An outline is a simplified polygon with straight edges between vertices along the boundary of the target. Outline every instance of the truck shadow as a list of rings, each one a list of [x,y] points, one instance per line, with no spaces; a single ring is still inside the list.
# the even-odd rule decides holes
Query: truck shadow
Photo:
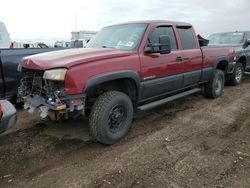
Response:
[[[166,118],[170,121],[174,118],[178,112],[186,110],[193,107],[189,104],[195,99],[203,96],[195,95],[168,104],[164,106],[148,111],[140,112],[141,111],[135,113],[132,128],[127,136],[123,140],[112,146],[105,146],[93,140],[88,129],[88,121],[83,119],[54,122],[44,121],[46,122],[41,122],[35,115],[31,116],[22,110],[19,114],[21,115],[20,120],[18,123],[20,126],[24,124],[23,129],[0,136],[0,151],[1,155],[0,166],[0,186],[1,184],[1,177],[7,174],[11,174],[15,177],[21,177],[27,179],[32,179],[49,170],[58,166],[65,161],[71,161],[73,156],[81,156],[81,160],[90,160],[93,158],[113,149],[119,148],[120,146],[128,144],[141,136],[147,135],[164,128],[160,122],[162,118]]]
[[[76,120],[72,121],[72,120],[57,122],[47,122],[45,123],[47,127],[44,131],[44,135],[45,134],[49,136],[54,137],[60,140],[67,140],[78,139],[85,142],[93,141],[93,140],[88,129],[88,121],[79,119],[80,120]]]
[[[20,138],[24,135],[28,135],[30,137],[37,137],[37,136],[50,138],[54,141],[57,140],[65,142],[74,140],[78,140],[78,142],[91,143],[95,142],[90,133],[88,127],[88,120],[85,118],[81,118],[74,120],[64,120],[55,122],[49,121],[41,121],[38,113],[30,114],[26,111],[19,108],[18,111],[18,120],[16,128],[5,133],[0,135],[0,143],[8,142],[9,138],[14,137]],[[184,102],[192,100],[192,98],[197,98],[203,97],[199,94],[195,94],[195,95],[184,98],[178,100],[159,107],[152,110],[144,111],[135,111],[132,127],[135,131],[130,131],[129,136],[130,138],[135,136],[142,133],[138,132],[139,131],[145,132],[149,131],[150,133],[153,129],[157,130],[160,128],[156,126],[147,126],[150,124],[147,122],[152,122],[152,124],[158,124],[154,121],[163,117],[167,117],[171,119],[180,111],[185,110],[192,107]]]

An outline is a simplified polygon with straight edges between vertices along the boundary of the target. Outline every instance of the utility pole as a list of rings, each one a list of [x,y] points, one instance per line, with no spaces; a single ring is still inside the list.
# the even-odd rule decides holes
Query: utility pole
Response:
[[[76,14],[74,14],[75,24],[75,31],[77,31],[77,23]]]

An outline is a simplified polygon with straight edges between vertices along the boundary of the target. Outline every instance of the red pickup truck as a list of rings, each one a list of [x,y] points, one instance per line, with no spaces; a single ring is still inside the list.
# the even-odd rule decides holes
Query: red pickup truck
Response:
[[[110,26],[103,29],[91,40],[86,48],[80,49],[72,49],[35,55],[24,58],[19,68],[22,72],[22,78],[19,90],[19,96],[25,101],[24,108],[32,112],[40,107],[42,117],[48,117],[54,119],[84,116],[89,116],[89,127],[94,138],[103,144],[113,144],[126,135],[131,125],[134,109],[146,110],[166,103],[172,100],[192,94],[202,89],[207,97],[214,98],[221,96],[225,80],[225,75],[233,68],[235,52],[230,48],[225,47],[215,48],[200,47],[199,41],[192,26],[188,23],[164,21],[137,21]]]

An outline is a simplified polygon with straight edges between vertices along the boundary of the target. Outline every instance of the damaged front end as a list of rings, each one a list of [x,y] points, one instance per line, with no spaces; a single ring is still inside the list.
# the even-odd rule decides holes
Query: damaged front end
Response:
[[[85,94],[77,95],[66,95],[65,90],[65,84],[64,80],[67,69],[55,69],[46,71],[34,70],[23,68],[22,71],[22,77],[18,91],[18,95],[20,99],[24,102],[24,108],[33,113],[36,109],[40,108],[40,115],[42,119],[48,117],[53,120],[58,120],[63,118],[67,119],[71,117],[75,118],[81,115],[84,115],[85,98]]]

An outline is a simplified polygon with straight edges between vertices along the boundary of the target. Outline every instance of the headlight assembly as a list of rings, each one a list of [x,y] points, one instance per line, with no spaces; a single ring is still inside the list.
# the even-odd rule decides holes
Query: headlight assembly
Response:
[[[49,80],[64,81],[67,70],[68,69],[62,68],[60,69],[56,69],[48,70],[44,72],[43,79]]]

